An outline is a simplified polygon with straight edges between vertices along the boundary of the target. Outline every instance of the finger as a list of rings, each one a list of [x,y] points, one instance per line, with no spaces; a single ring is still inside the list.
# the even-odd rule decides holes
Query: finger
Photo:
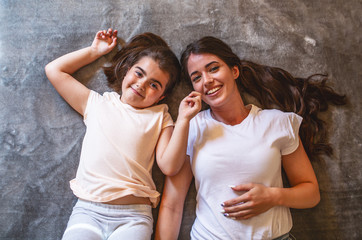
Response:
[[[245,219],[249,218],[253,215],[251,211],[252,210],[243,210],[245,211],[241,211],[230,213],[222,212],[222,214],[226,217],[233,219]]]
[[[247,203],[248,202],[240,202],[231,206],[227,206],[223,207],[222,212],[227,213],[236,213],[242,211],[244,211],[250,209],[250,208]]]
[[[193,107],[200,108],[200,101],[194,98],[188,98],[187,100],[186,98],[186,103],[187,101],[188,105]]]
[[[201,94],[195,91],[193,91],[187,96],[194,97],[199,97],[197,96],[201,97]]]
[[[96,34],[96,38],[101,38],[102,31],[98,31]]]
[[[246,214],[244,215],[235,217],[231,217],[234,219],[239,220],[246,220],[251,218],[252,217],[256,216],[256,214]]]
[[[115,47],[117,43],[117,39],[118,38],[114,37],[111,44],[110,45],[111,48]]]
[[[244,194],[240,196],[239,197],[228,200],[222,203],[221,204],[222,207],[225,208],[231,207],[237,205],[245,204],[249,200],[247,195]]]
[[[116,30],[114,30],[113,33],[113,37],[117,38],[118,31]]]
[[[201,96],[199,95],[195,95],[191,93],[192,94],[188,94],[190,95],[186,96],[184,100],[187,101],[191,101],[198,105],[201,105]]]
[[[230,185],[231,188],[235,191],[247,191],[251,190],[254,186],[254,184],[252,183],[249,183],[245,184],[241,184],[236,186],[234,185]]]

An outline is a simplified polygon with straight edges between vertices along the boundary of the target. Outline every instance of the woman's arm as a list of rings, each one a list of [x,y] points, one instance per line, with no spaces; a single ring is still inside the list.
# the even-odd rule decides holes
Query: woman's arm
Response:
[[[302,142],[299,139],[299,146],[296,151],[288,155],[282,156],[283,167],[287,175],[291,188],[286,188],[280,189],[279,194],[277,192],[278,205],[286,206],[292,208],[310,208],[315,206],[319,203],[320,199],[319,185],[314,171],[310,161],[304,149]]]
[[[245,191],[247,192],[238,197],[227,201],[223,203],[225,216],[240,219],[247,219],[260,214],[275,206],[284,206],[292,208],[311,208],[318,204],[320,200],[319,186],[313,169],[309,159],[305,151],[301,141],[299,141],[299,145],[296,151],[288,155],[282,156],[283,167],[287,175],[289,181],[292,187],[288,188],[283,188],[267,187],[261,184],[252,183],[239,185],[231,189],[237,191]]]
[[[159,167],[164,174],[168,176],[172,176],[178,173],[183,165],[186,158],[186,152],[188,137],[189,127],[189,123],[192,118],[200,111],[201,107],[201,97],[200,93],[192,92],[180,102],[179,113],[174,129],[172,127],[168,127],[163,130],[160,135],[156,149],[156,160]]]
[[[46,65],[45,70],[47,77],[59,94],[78,112],[83,115],[86,105],[90,90],[70,75],[82,67],[94,61],[100,57],[108,53],[116,46],[117,34],[117,30],[110,29],[107,31],[99,31],[96,35],[94,40],[91,46],[77,51],[72,52],[58,58]]]
[[[190,165],[189,157],[187,157],[183,166],[178,174],[172,177],[166,177],[158,218],[155,235],[155,240],[160,240],[164,239],[169,240],[177,239],[179,234],[182,219],[184,203],[191,181],[193,176]]]

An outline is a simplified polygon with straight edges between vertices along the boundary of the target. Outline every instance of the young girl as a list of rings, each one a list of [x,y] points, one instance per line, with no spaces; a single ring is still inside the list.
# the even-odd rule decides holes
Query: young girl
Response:
[[[175,175],[182,166],[185,158],[189,120],[199,111],[201,104],[200,96],[194,92],[181,101],[177,122],[173,131],[173,123],[166,104],[157,105],[172,89],[179,78],[180,69],[177,58],[161,38],[151,33],[145,33],[134,37],[115,55],[112,66],[105,69],[109,84],[116,92],[107,92],[101,95],[87,88],[71,76],[75,71],[108,53],[117,45],[117,30],[110,29],[97,33],[91,46],[65,55],[48,64],[45,69],[47,77],[62,97],[78,112],[83,116],[87,128],[82,147],[80,161],[76,176],[70,183],[72,191],[79,199],[74,208],[63,237],[65,239],[149,239],[152,233],[153,223],[151,208],[157,205],[159,196],[151,176],[154,156],[163,174]]]
[[[316,158],[320,152],[329,153],[330,147],[326,141],[324,124],[318,117],[318,113],[327,109],[329,103],[340,105],[345,104],[345,97],[336,93],[322,81],[315,80],[315,76],[305,79],[295,78],[282,69],[259,65],[251,62],[241,61],[228,45],[215,37],[205,37],[188,45],[181,58],[181,62],[185,78],[202,97],[202,99],[210,108],[197,114],[190,122],[189,138],[187,152],[187,159],[183,168],[176,176],[166,178],[156,231],[156,239],[177,239],[183,211],[184,200],[193,176],[195,177],[196,195],[196,218],[192,227],[191,239],[272,239],[285,240],[290,238],[289,232],[293,226],[289,208],[310,208],[318,204],[320,197],[318,183],[307,153],[312,158]],[[240,87],[256,98],[264,109],[251,104],[245,106],[239,91]],[[291,187],[284,189],[282,179],[282,167],[285,171]],[[273,109],[266,109],[276,106],[283,111]]]

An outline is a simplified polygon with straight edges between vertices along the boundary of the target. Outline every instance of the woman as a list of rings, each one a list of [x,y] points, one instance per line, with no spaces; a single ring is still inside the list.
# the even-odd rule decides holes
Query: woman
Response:
[[[182,55],[181,62],[185,76],[192,84],[195,91],[201,94],[202,100],[211,108],[201,112],[191,120],[187,153],[187,159],[180,173],[166,179],[156,232],[156,239],[177,239],[182,216],[184,202],[191,180],[194,175],[197,194],[196,218],[191,231],[191,239],[288,239],[292,224],[289,208],[311,208],[318,204],[320,197],[318,183],[307,153],[316,158],[320,152],[331,153],[331,148],[325,140],[325,131],[322,121],[317,117],[317,113],[326,109],[329,101],[335,104],[345,104],[345,97],[337,94],[325,84],[325,78],[321,81],[314,81],[315,76],[305,79],[294,78],[286,71],[240,60],[224,42],[212,37],[204,37],[188,46]],[[255,97],[264,109],[276,106],[282,110],[263,110],[253,105],[244,105],[239,89],[240,87]],[[291,187],[283,189],[282,174],[284,168]],[[306,147],[306,153],[300,138]]]

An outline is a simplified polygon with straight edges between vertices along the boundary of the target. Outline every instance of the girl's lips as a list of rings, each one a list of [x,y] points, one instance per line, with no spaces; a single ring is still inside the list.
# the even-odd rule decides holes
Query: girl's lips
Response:
[[[221,86],[216,86],[218,87],[215,87],[207,91],[205,95],[211,95],[217,92],[221,89]]]

